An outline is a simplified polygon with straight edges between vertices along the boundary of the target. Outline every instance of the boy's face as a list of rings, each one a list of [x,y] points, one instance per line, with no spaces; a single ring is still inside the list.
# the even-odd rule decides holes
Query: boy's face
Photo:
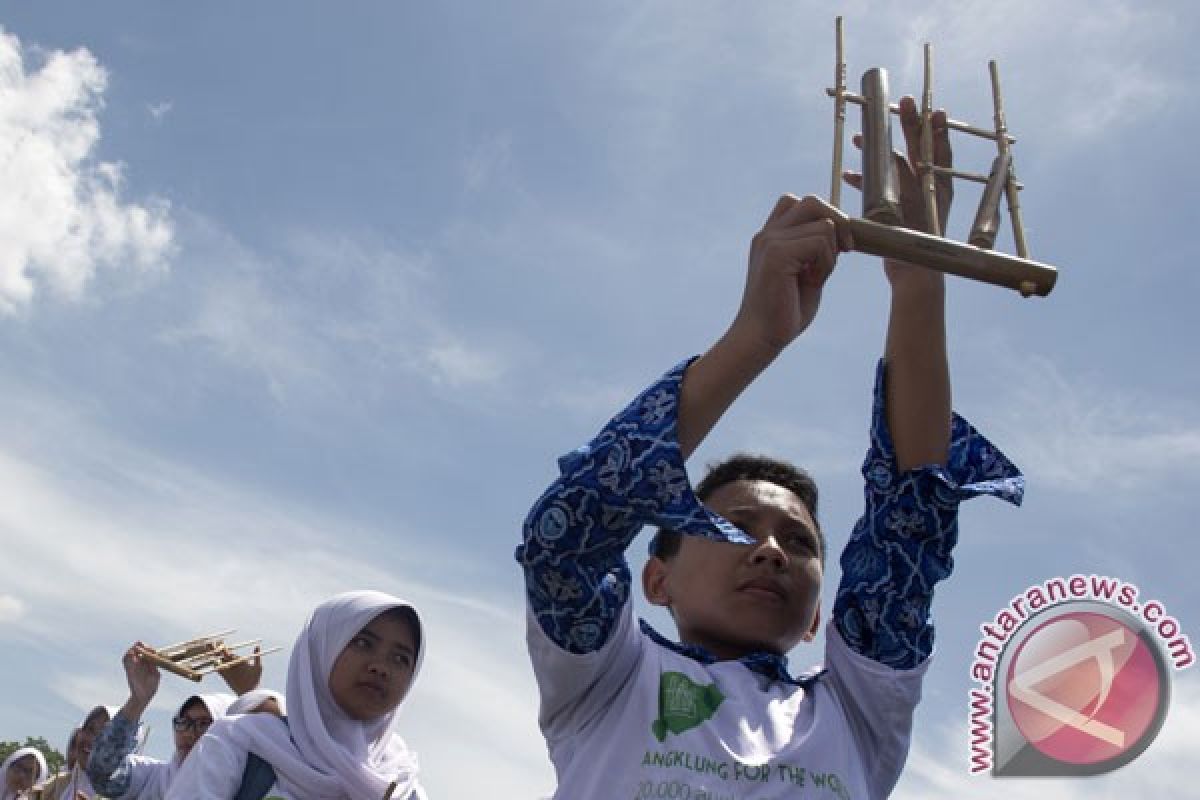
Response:
[[[793,492],[776,484],[759,480],[740,480],[717,487],[704,503],[756,539],[754,545],[739,545],[683,535],[679,551],[667,561],[651,557],[642,576],[647,597],[652,603],[669,606],[683,642],[704,646],[721,659],[736,658],[759,649],[783,655],[798,643],[813,638],[819,623],[819,598],[823,572],[816,524],[804,504]]]

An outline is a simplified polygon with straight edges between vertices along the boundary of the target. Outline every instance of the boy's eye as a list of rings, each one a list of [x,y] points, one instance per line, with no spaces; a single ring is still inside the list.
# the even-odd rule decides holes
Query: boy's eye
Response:
[[[803,553],[808,553],[815,552],[815,545],[811,537],[805,532],[795,532],[785,536],[786,547],[794,552]]]

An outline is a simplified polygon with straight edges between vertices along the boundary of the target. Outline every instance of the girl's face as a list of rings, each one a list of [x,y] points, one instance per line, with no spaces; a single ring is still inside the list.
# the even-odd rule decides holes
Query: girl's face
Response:
[[[192,701],[172,721],[176,751],[181,756],[181,760],[186,759],[194,745],[204,734],[213,721],[212,716],[202,701]]]
[[[412,625],[402,611],[394,610],[378,615],[350,640],[335,662],[329,676],[328,685],[334,700],[350,718],[360,721],[370,721],[394,710],[404,698],[412,679],[417,655],[417,644]]]
[[[34,756],[27,755],[18,759],[11,764],[7,771],[6,781],[8,790],[15,792],[25,791],[31,788],[37,775],[38,765]]]

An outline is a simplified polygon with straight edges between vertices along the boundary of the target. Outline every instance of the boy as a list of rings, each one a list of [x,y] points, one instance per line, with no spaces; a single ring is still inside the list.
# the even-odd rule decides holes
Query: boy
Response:
[[[838,253],[851,245],[844,215],[815,198],[782,197],[753,241],[742,304],[730,328],[705,355],[675,368],[615,417],[590,444],[560,459],[561,475],[530,511],[517,557],[525,572],[529,608],[527,638],[541,697],[539,720],[559,779],[556,798],[610,800],[661,797],[715,800],[790,797],[877,798],[890,794],[906,757],[911,723],[933,638],[928,618],[933,584],[950,573],[958,501],[983,492],[1019,502],[1023,484],[1017,470],[950,408],[942,275],[916,266],[884,262],[893,291],[885,355],[878,369],[869,453],[864,467],[866,508],[841,557],[843,574],[828,631],[825,670],[803,679],[792,678],[784,654],[817,633],[825,548],[817,517],[817,490],[804,472],[772,458],[738,457],[715,468],[693,492],[682,464],[739,394],[811,323]],[[679,631],[679,644],[632,620],[625,549],[645,523],[660,526],[642,577],[646,598],[669,609]],[[897,156],[905,219],[925,229],[917,180],[904,157]],[[951,163],[945,115],[933,119],[937,163]],[[903,98],[901,118],[912,154],[919,127],[912,98]],[[939,207],[948,212],[949,188],[943,181]]]

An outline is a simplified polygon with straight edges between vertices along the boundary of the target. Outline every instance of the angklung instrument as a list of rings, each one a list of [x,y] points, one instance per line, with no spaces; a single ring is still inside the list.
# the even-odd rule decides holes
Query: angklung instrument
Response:
[[[199,683],[205,675],[235,667],[281,649],[276,647],[265,650],[258,649],[262,640],[256,639],[230,644],[223,638],[235,632],[235,628],[198,637],[161,648],[139,647],[138,652],[140,656],[165,670]],[[239,655],[237,651],[255,647],[256,650]]]
[[[932,98],[933,64],[931,43],[924,44],[924,82],[919,112],[920,122],[919,160],[913,165],[919,178],[930,232],[904,228],[891,139],[891,115],[899,113],[899,106],[890,102],[887,71],[878,67],[867,70],[861,78],[861,95],[847,90],[842,16],[836,18],[834,87],[825,90],[834,100],[834,139],[830,203],[840,209],[846,110],[848,102],[862,107],[862,216],[849,221],[856,251],[912,262],[932,269],[1016,290],[1026,297],[1048,295],[1057,281],[1057,268],[1029,259],[1018,194],[1023,187],[1014,172],[1012,147],[1016,140],[1007,129],[996,61],[988,61],[995,118],[991,130],[948,118],[948,129],[994,141],[998,152],[987,175],[937,165],[934,160],[932,131],[933,103]],[[940,229],[935,181],[940,177],[982,183],[985,187],[966,243],[947,238]],[[993,249],[1000,225],[1000,197],[1006,198],[1016,256]]]

